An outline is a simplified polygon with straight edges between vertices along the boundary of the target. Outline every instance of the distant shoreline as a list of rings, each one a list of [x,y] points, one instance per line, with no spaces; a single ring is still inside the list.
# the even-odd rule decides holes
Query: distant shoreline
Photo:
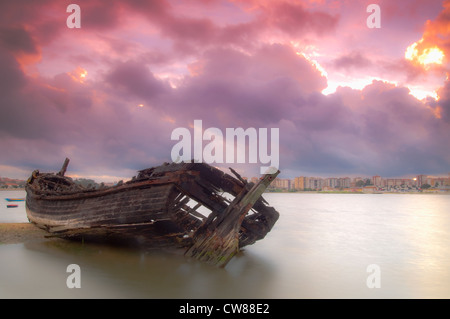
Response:
[[[414,192],[372,192],[374,193],[369,192],[355,191],[354,192],[350,191],[292,191],[282,190],[279,190],[275,191],[265,191],[265,193],[281,193],[304,194],[309,194],[313,193],[322,194],[423,194],[446,195],[450,195],[450,191],[446,191],[444,192],[440,191]],[[17,189],[0,189],[0,191],[8,192],[15,191],[25,191],[25,188],[19,188]]]
[[[347,191],[286,191],[282,190],[284,191],[266,191],[265,194],[270,193],[282,193],[303,194],[357,194],[371,194],[375,195],[390,194],[394,194],[409,195],[413,194],[422,195],[450,195],[450,191],[443,192],[439,191],[433,192],[365,192],[359,191],[355,192]]]

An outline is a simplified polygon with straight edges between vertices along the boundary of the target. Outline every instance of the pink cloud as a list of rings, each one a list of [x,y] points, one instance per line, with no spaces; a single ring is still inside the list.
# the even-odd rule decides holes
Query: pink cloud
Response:
[[[394,18],[401,6],[383,2],[383,28],[393,27],[390,35],[368,31],[365,25],[365,1],[352,7],[348,1],[328,6],[321,3],[282,1],[259,2],[245,1],[227,3],[227,10],[222,13],[223,1],[196,1],[191,13],[184,5],[167,1],[134,1],[122,2],[82,1],[82,29],[69,31],[65,24],[67,2],[50,1],[21,1],[30,5],[21,12],[13,1],[0,4],[0,59],[0,146],[8,151],[0,154],[0,164],[4,167],[57,169],[65,155],[72,158],[72,169],[80,174],[103,170],[112,175],[119,175],[170,160],[170,151],[174,143],[169,136],[176,127],[188,127],[196,119],[202,119],[205,127],[217,127],[223,130],[228,127],[280,127],[281,169],[289,172],[395,174],[446,172],[450,162],[448,148],[443,147],[449,140],[449,92],[447,83],[440,89],[440,101],[420,101],[411,96],[405,82],[409,80],[423,81],[428,74],[403,61],[403,56],[393,52],[406,47],[396,43],[394,51],[391,45],[396,38],[407,43],[411,33]],[[401,80],[398,85],[376,80],[361,90],[342,88],[327,96],[320,93],[330,81],[298,51],[312,44],[317,45],[317,60],[325,66],[330,77],[335,73],[391,76]],[[421,12],[423,1],[407,7],[416,18],[432,15]],[[400,21],[409,21],[416,27],[424,23],[423,19],[417,22],[402,13]],[[75,71],[87,69],[87,77],[83,81]],[[444,26],[444,10],[435,23]]]

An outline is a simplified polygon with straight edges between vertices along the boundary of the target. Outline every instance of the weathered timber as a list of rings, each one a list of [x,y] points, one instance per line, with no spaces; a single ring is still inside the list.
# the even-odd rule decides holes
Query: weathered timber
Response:
[[[194,244],[187,250],[186,255],[208,263],[220,266],[226,265],[229,261],[239,250],[239,231],[245,216],[264,192],[271,182],[277,176],[279,172],[273,174],[267,175],[251,188],[249,192],[245,187],[227,208],[209,224],[205,225],[198,230],[194,237]]]
[[[67,158],[66,158],[61,169],[58,173],[57,175],[64,176],[68,166],[70,160]]]
[[[248,183],[233,170],[236,178],[204,163],[168,163],[139,171],[137,176],[126,182],[110,187],[103,186],[98,189],[86,188],[74,183],[71,178],[64,176],[70,159],[66,159],[59,173],[40,173],[37,169],[33,172],[26,185],[27,198],[26,203],[27,216],[32,223],[46,230],[54,236],[77,240],[109,242],[143,247],[148,249],[170,247],[183,249],[186,256],[219,266],[224,266],[240,248],[264,238],[274,225],[279,215],[277,211],[268,205],[261,195],[278,173],[264,176],[256,185]]]

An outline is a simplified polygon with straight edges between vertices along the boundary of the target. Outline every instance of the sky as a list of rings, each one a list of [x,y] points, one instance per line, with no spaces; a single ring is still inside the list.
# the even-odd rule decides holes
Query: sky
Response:
[[[216,128],[225,133],[227,128],[278,128],[279,177],[312,176],[369,176],[400,177],[421,174],[446,176],[450,171],[450,85],[448,78],[450,49],[450,2],[433,0],[366,1],[296,0],[189,0],[120,0],[20,0],[0,2],[0,176],[27,178],[34,169],[53,172],[58,171],[66,157],[71,158],[68,175],[110,181],[132,177],[138,170],[172,161],[171,152],[177,141],[170,138],[175,128],[186,128],[193,133],[195,120],[201,120],[203,129]],[[236,161],[217,166],[232,167],[245,176],[258,176],[260,163],[240,164]],[[66,8],[74,2],[80,9],[80,28],[69,28],[74,12]],[[367,21],[376,18],[368,6],[378,4],[380,28],[370,28]]]

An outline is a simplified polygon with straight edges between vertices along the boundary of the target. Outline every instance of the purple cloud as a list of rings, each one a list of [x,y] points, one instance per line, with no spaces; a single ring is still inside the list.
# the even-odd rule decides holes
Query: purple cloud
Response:
[[[0,145],[5,151],[0,154],[0,164],[32,170],[36,168],[56,170],[66,155],[72,159],[71,170],[78,174],[129,176],[136,170],[169,161],[174,142],[169,138],[176,127],[190,128],[195,119],[203,120],[203,128],[216,127],[225,132],[226,128],[280,128],[280,168],[286,176],[292,177],[301,173],[322,174],[377,174],[388,176],[422,173],[430,174],[447,172],[450,162],[449,138],[450,98],[448,82],[439,91],[440,100],[419,101],[411,95],[406,85],[375,81],[360,90],[340,87],[334,94],[324,95],[320,92],[327,87],[327,79],[288,39],[306,46],[312,42],[335,43],[344,22],[336,11],[315,9],[286,2],[276,2],[257,5],[250,12],[240,3],[230,3],[228,12],[222,15],[219,23],[211,16],[194,12],[179,12],[183,5],[165,1],[112,1],[106,8],[101,1],[80,2],[83,12],[82,29],[69,33],[65,25],[65,4],[52,1],[42,2],[49,15],[38,14],[35,20],[30,19],[40,8],[33,2],[28,2],[32,7],[18,14],[12,2],[0,4],[0,58]],[[425,73],[396,56],[380,59],[362,46],[344,51],[329,53],[327,66],[332,71],[352,74],[383,70],[404,79],[422,80]],[[211,13],[221,4],[211,1],[207,5]],[[80,76],[81,68],[89,69],[86,79]],[[341,47],[347,44],[352,35],[347,32]],[[247,169],[256,174],[260,165],[256,165]],[[150,30],[137,30],[133,22]]]

